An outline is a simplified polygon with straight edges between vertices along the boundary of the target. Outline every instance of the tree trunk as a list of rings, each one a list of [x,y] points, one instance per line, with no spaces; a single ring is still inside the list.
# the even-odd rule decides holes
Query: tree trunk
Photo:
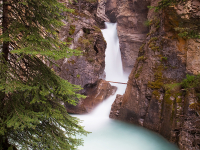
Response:
[[[8,33],[8,26],[9,22],[8,13],[8,0],[3,0],[3,19],[2,24],[4,37],[5,35],[9,36]],[[3,48],[2,50],[4,59],[7,61],[8,61],[9,46],[9,42],[5,41],[3,41]]]
[[[8,0],[3,0],[3,13],[2,18],[3,16],[2,25],[3,31],[4,37],[6,37],[6,39],[9,35],[8,34],[8,26],[9,22],[8,13]],[[8,150],[12,145],[9,144],[8,139],[6,135],[0,135],[0,149],[3,150]],[[8,41],[4,41],[4,38],[3,41],[3,47],[2,51],[3,53],[4,61],[8,61],[9,46],[9,42]],[[3,108],[4,106],[3,102],[5,95],[5,93],[0,91],[0,97],[1,103],[0,101],[1,106],[0,104],[0,110],[2,106]],[[13,146],[13,150],[17,150],[15,146]],[[0,116],[2,119],[3,117],[4,116]]]
[[[0,136],[0,142],[1,146],[0,144],[0,150],[8,150],[11,146],[13,150],[17,150],[18,149],[14,146],[10,145],[7,138],[5,140],[4,137]]]

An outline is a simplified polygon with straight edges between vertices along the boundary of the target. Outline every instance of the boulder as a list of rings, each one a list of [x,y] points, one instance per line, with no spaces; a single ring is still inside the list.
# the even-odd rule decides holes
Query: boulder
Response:
[[[110,86],[112,85],[108,82],[104,80],[100,80],[93,84],[89,84],[85,85],[84,89],[85,91],[84,95],[88,96],[84,99],[80,100],[76,106],[70,105],[67,103],[65,103],[65,107],[66,107],[68,113],[77,114],[89,113],[90,112],[99,104],[104,100],[110,96],[110,95],[114,95],[117,89],[115,86]]]

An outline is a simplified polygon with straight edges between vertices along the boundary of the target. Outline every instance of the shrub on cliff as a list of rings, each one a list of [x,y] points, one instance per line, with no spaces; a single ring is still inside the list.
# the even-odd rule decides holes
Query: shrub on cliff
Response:
[[[76,134],[88,134],[79,124],[79,120],[67,114],[67,112],[62,103],[67,102],[75,105],[77,100],[84,96],[76,93],[81,89],[79,86],[73,85],[57,76],[54,71],[47,67],[47,64],[52,64],[55,60],[80,54],[80,52],[76,50],[72,50],[66,47],[66,43],[62,42],[58,39],[58,33],[59,27],[63,25],[60,19],[64,19],[61,12],[71,12],[72,10],[68,9],[62,4],[57,2],[57,0],[13,0],[4,0],[1,4],[2,16],[1,20],[2,26],[2,31],[0,37],[0,41],[2,45],[0,52],[0,126],[0,149],[6,150],[7,149],[56,149],[64,149],[71,150],[82,144],[81,139],[76,139]]]
[[[181,82],[183,88],[188,89],[194,88],[196,93],[196,95],[198,99],[199,103],[200,101],[200,74],[198,75],[194,76],[196,75],[188,75],[187,74],[186,79],[183,80],[182,83]]]

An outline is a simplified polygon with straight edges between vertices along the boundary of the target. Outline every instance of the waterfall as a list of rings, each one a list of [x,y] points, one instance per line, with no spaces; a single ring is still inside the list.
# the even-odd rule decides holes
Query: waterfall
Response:
[[[107,46],[105,54],[106,55],[105,60],[106,64],[105,68],[106,76],[106,80],[109,81],[116,81],[120,82],[127,81],[128,77],[125,77],[123,74],[123,70],[122,66],[121,55],[119,47],[119,40],[117,34],[116,26],[117,24],[110,23],[106,23],[106,25],[107,29],[102,30],[102,31],[104,38],[107,42]]]
[[[168,142],[162,137],[150,131],[143,128],[118,121],[110,119],[109,116],[111,106],[115,99],[117,94],[121,94],[122,95],[125,91],[126,85],[122,84],[110,83],[114,86],[118,86],[115,95],[111,96],[99,105],[90,114],[82,115],[72,115],[79,118],[83,121],[81,125],[84,126],[86,130],[91,132],[93,132],[86,137],[81,137],[84,141],[84,146],[77,148],[80,150],[178,150],[178,148]],[[103,36],[107,42],[106,57],[105,59],[106,63],[105,69],[106,75],[106,80],[108,81],[127,82],[128,76],[124,75],[123,73],[121,57],[119,46],[119,40],[117,35],[116,24],[106,23],[106,29],[102,30]]]

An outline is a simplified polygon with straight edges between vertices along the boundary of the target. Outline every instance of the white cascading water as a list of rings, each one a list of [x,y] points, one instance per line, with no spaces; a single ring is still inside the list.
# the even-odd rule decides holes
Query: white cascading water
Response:
[[[109,116],[111,106],[115,99],[117,94],[121,94],[121,95],[125,92],[126,84],[120,84],[110,83],[114,86],[118,86],[115,95],[111,96],[98,106],[94,111],[89,114],[83,115],[72,115],[79,118],[84,121],[80,125],[85,126],[85,130],[92,132],[86,137],[81,137],[84,141],[84,146],[81,146],[77,149],[82,150],[178,150],[178,148],[168,142],[160,136],[150,131],[143,128],[118,121],[110,119]],[[106,80],[108,81],[127,82],[128,76],[124,75],[122,67],[121,56],[119,46],[119,40],[117,35],[116,24],[110,23],[106,23],[106,29],[102,30],[103,35],[107,43],[106,56],[105,60],[106,64],[105,68],[106,76]]]

